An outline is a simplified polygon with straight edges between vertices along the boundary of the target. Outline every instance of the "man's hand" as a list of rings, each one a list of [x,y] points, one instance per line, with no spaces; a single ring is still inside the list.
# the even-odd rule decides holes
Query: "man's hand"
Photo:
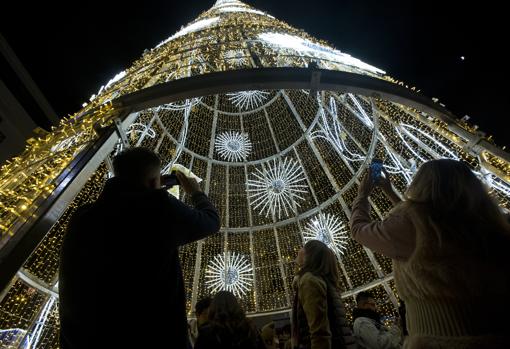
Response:
[[[176,172],[176,176],[179,181],[181,187],[182,187],[186,194],[191,195],[197,192],[201,192],[201,189],[198,183],[195,179],[187,177],[187,176],[180,172]]]

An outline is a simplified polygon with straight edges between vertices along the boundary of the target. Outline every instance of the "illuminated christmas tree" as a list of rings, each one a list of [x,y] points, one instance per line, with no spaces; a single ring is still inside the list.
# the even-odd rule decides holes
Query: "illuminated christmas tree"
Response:
[[[58,257],[63,234],[70,216],[78,206],[95,200],[111,172],[111,156],[127,146],[145,146],[159,153],[167,172],[174,163],[187,167],[204,180],[203,188],[218,208],[223,222],[221,232],[202,241],[185,246],[180,251],[189,313],[197,300],[219,289],[235,289],[247,311],[253,315],[289,311],[292,299],[291,284],[295,270],[294,258],[305,241],[316,239],[326,242],[336,254],[342,275],[343,297],[349,309],[357,292],[369,289],[375,294],[383,314],[394,314],[398,299],[389,259],[370,251],[351,240],[346,232],[351,205],[356,195],[359,177],[374,157],[382,158],[387,171],[392,174],[398,191],[403,192],[420,164],[430,159],[443,158],[464,159],[487,184],[503,209],[510,209],[510,157],[464,121],[458,120],[440,105],[419,94],[416,90],[387,76],[384,71],[363,62],[261,11],[234,0],[219,0],[212,8],[146,53],[130,67],[102,86],[78,112],[46,135],[29,140],[25,152],[4,165],[0,171],[0,259],[1,263],[0,338],[4,343],[22,343],[43,348],[55,348],[58,342]],[[371,198],[373,218],[382,218],[391,208],[390,202],[379,190]]]

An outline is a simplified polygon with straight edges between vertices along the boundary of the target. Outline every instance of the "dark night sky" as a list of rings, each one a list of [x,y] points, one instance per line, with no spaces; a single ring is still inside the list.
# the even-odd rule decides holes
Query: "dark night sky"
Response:
[[[441,1],[413,1],[315,0],[311,1],[265,0],[245,0],[246,3],[271,14],[295,27],[303,29],[315,37],[327,40],[340,50],[386,71],[392,76],[420,89],[427,96],[436,97],[458,116],[470,115],[472,123],[480,125],[481,130],[494,135],[497,144],[509,146],[508,100],[505,83],[508,76],[505,47],[509,43],[507,25],[509,20],[504,18],[506,11],[495,2]],[[213,5],[214,0],[200,1],[159,1],[147,0],[130,4],[126,1],[116,3],[92,0],[87,2],[59,4],[55,2],[40,2],[34,5],[19,1],[8,11],[3,11],[0,30],[58,114],[62,116],[76,112],[84,101],[117,73],[126,68],[142,54],[143,50],[154,46]]]

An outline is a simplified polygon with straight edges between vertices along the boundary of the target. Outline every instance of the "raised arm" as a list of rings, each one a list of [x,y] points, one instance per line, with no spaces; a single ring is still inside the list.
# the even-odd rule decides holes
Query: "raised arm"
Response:
[[[174,218],[174,225],[176,229],[173,239],[178,246],[186,244],[206,237],[219,231],[221,224],[218,212],[205,193],[202,192],[197,182],[193,179],[191,179],[180,173],[176,173],[181,186],[188,195],[190,195],[193,207],[188,206],[172,196],[168,196],[167,205],[168,203],[168,211],[171,212]]]
[[[401,260],[405,260],[409,258],[414,250],[415,246],[415,227],[405,214],[402,214],[398,207],[394,208],[383,221],[373,221],[370,215],[370,204],[368,198],[374,186],[370,176],[366,175],[361,182],[359,189],[357,198],[354,200],[350,220],[351,234],[353,239],[374,251],[382,254],[393,259]]]

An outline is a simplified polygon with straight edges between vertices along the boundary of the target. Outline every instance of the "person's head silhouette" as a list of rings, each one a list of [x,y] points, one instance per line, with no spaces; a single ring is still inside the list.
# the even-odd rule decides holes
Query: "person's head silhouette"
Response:
[[[142,186],[148,189],[157,189],[161,187],[161,177],[160,173],[161,167],[161,162],[157,154],[146,148],[137,147],[133,148],[128,148],[116,156],[113,160],[114,176],[133,186]]]

